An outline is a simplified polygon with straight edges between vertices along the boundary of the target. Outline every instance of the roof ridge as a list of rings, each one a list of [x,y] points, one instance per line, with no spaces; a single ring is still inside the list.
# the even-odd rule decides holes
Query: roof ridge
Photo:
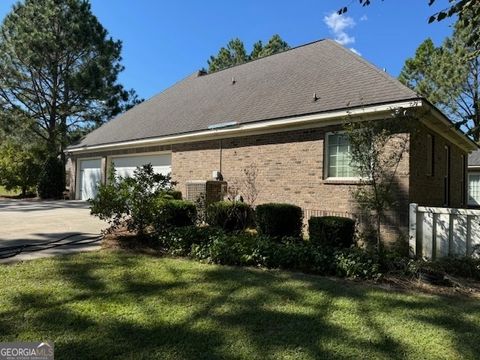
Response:
[[[277,55],[278,55],[307,46],[320,42],[327,40],[329,40],[325,38],[324,38],[312,41],[299,45],[290,48],[277,53],[275,53],[261,57],[239,64],[232,65],[222,69],[212,72],[208,72],[201,77],[203,77],[214,74],[219,73],[223,71],[238,67],[252,63],[261,60]]]
[[[339,44],[334,40],[328,39],[324,39],[329,42],[333,44],[347,53],[351,55],[353,59],[364,64],[368,66],[400,89],[404,90],[406,89],[419,96],[414,90],[403,84],[396,78],[384,71],[380,69],[375,65],[365,59],[361,56],[356,54],[352,51]]]

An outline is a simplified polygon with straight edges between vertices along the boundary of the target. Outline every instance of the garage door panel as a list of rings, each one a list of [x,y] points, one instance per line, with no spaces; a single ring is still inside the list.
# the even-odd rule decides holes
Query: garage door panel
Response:
[[[101,160],[97,159],[92,160],[80,160],[80,181],[79,188],[80,192],[79,197],[82,200],[87,200],[95,197],[96,193],[97,195],[98,187],[101,182]]]
[[[121,177],[132,177],[137,167],[149,164],[153,165],[153,170],[157,173],[165,175],[169,174],[171,171],[171,154],[160,154],[156,155],[131,156],[127,157],[113,157],[112,162],[116,169],[116,174]]]

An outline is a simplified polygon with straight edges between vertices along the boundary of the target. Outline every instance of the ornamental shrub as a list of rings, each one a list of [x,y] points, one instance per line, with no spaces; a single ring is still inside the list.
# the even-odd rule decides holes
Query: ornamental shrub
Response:
[[[220,230],[208,227],[186,226],[185,227],[169,228],[159,234],[158,239],[160,247],[164,249],[165,252],[175,256],[189,256],[192,251],[192,247],[205,245],[208,250],[208,243],[214,238],[222,233]],[[200,259],[199,255],[198,259]]]
[[[124,178],[116,175],[114,167],[111,167],[107,184],[100,184],[96,197],[89,201],[91,208],[91,214],[98,217],[103,220],[108,221],[112,228],[118,228],[124,226],[129,230],[136,233],[141,237],[149,233],[152,227],[157,221],[157,205],[159,200],[165,192],[171,190],[175,183],[171,181],[170,175],[164,175],[155,173],[151,164],[136,168],[133,176]]]
[[[326,216],[324,217],[311,217],[308,222],[309,226],[309,239],[312,244],[323,246],[338,247],[350,247],[354,242],[355,221],[349,218],[330,216]]]
[[[193,202],[182,200],[172,200],[161,197],[157,201],[155,208],[154,221],[153,226],[157,232],[170,227],[181,227],[194,225],[196,220],[196,208]]]
[[[378,257],[374,254],[353,246],[349,248],[335,250],[334,259],[337,276],[353,278],[368,278],[377,279],[381,277],[381,269]]]
[[[170,189],[171,190],[167,190],[162,193],[161,196],[162,197],[165,199],[182,200],[182,192],[178,190]]]
[[[263,235],[277,238],[290,237],[301,238],[303,216],[301,208],[295,205],[290,204],[272,203],[257,205],[255,212],[257,228],[258,232]]]
[[[206,220],[209,225],[221,228],[228,232],[244,230],[253,223],[253,211],[250,205],[242,202],[234,201],[222,201],[218,202],[214,202],[207,207],[206,214]]]

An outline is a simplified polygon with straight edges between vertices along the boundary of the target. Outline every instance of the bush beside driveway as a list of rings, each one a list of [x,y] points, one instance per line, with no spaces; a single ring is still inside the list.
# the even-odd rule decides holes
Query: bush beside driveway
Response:
[[[52,339],[55,343],[56,359],[110,358],[161,359],[346,359],[473,359],[478,356],[480,339],[480,303],[475,299],[403,293],[361,283],[279,271],[270,271],[203,264],[179,259],[159,258],[116,251],[100,251],[38,260],[3,268],[0,277],[2,292],[0,299],[0,341]]]

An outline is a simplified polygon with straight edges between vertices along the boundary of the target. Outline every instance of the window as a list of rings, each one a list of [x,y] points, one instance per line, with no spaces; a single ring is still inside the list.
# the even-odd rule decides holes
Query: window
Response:
[[[434,174],[434,139],[432,135],[428,134],[427,134],[426,155],[427,156],[426,173],[427,176],[433,176]]]
[[[469,178],[468,183],[468,191],[469,197],[468,204],[473,206],[477,206],[480,205],[480,173],[470,173],[468,177]]]
[[[358,172],[356,168],[351,165],[350,147],[350,143],[347,135],[340,133],[332,133],[327,135],[327,144],[326,148],[327,156],[326,158],[327,162],[327,178],[358,178]]]

